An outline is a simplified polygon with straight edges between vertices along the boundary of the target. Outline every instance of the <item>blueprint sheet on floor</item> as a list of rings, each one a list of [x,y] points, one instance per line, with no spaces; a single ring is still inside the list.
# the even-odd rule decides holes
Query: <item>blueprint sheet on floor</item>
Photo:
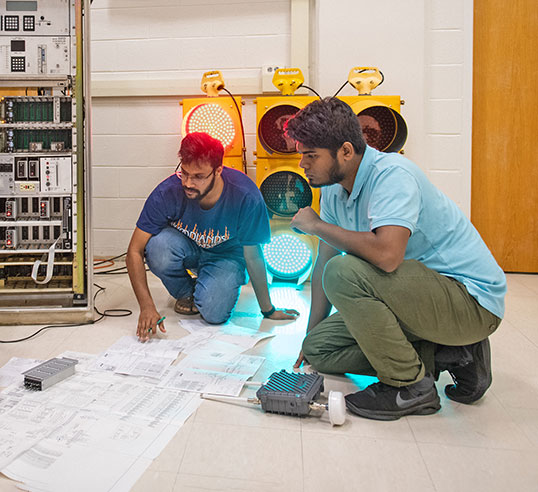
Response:
[[[194,412],[201,402],[199,395],[148,384],[137,379],[106,373],[81,372],[45,391],[29,393],[22,385],[12,386],[0,394],[0,469],[6,476],[25,483],[28,490],[43,491],[112,491],[117,492],[129,490],[172,438],[189,416]]]

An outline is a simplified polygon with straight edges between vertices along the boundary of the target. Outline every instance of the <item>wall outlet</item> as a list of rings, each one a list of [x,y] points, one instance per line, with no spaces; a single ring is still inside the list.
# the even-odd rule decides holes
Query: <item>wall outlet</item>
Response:
[[[263,65],[262,68],[262,92],[278,92],[278,89],[273,85],[272,81],[275,71],[280,67],[276,65]]]

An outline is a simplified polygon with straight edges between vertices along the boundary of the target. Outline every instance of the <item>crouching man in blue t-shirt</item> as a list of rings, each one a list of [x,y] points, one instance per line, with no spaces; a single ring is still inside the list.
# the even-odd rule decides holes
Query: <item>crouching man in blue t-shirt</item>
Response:
[[[192,133],[183,138],[179,152],[180,162],[179,170],[159,184],[148,197],[136,225],[127,253],[127,266],[131,282],[140,307],[137,335],[143,342],[156,332],[156,327],[161,317],[155,306],[147,284],[144,259],[153,273],[160,278],[167,290],[176,300],[174,310],[181,314],[200,314],[205,321],[214,324],[224,323],[229,319],[238,299],[241,286],[246,283],[246,267],[263,316],[274,320],[295,319],[299,313],[292,309],[277,309],[272,305],[267,284],[265,265],[261,245],[270,241],[269,220],[264,200],[255,184],[243,173],[223,166],[223,146],[219,141],[204,133]],[[159,323],[160,330],[165,332],[164,323]],[[196,272],[196,279],[187,271]]]
[[[379,382],[346,397],[346,405],[350,411],[367,418],[393,420],[408,414],[430,415],[441,408],[434,380],[442,370],[449,370],[455,384],[445,387],[447,398],[463,403],[471,403],[481,398],[492,382],[488,336],[496,330],[504,313],[505,276],[476,230],[454,203],[433,186],[417,166],[399,154],[382,153],[365,144],[357,117],[348,105],[334,97],[310,103],[287,122],[287,134],[296,141],[303,168],[311,186],[322,187],[321,218],[309,207],[299,210],[291,223],[292,227],[321,239],[312,281],[312,301],[306,336],[296,367],[306,359],[318,370],[330,373],[354,373],[378,376]],[[331,304],[338,310],[330,317]]]

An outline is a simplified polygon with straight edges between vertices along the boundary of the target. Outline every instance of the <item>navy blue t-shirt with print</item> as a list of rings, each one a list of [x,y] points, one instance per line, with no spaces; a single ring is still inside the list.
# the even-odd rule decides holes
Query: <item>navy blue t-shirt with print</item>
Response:
[[[175,174],[168,177],[155,188],[146,201],[136,225],[143,231],[156,236],[165,226],[172,226],[190,238],[200,247],[220,254],[243,257],[243,246],[262,244],[270,242],[270,230],[268,214],[262,195],[252,180],[242,172],[223,166],[222,177],[224,186],[221,196],[215,205],[209,210],[202,209],[197,200],[189,199],[185,196],[180,178]]]

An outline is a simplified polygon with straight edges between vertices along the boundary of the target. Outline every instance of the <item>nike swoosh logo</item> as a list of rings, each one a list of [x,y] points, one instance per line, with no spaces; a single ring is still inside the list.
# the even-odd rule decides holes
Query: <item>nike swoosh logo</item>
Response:
[[[398,392],[396,396],[396,404],[399,408],[404,409],[411,407],[411,406],[415,404],[416,398],[409,400],[405,400],[401,398],[400,392]]]

